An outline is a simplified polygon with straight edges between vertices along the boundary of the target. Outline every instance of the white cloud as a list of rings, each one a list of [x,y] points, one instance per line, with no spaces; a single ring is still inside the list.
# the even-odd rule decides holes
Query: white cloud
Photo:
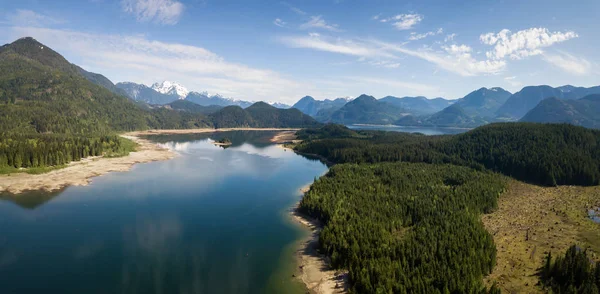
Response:
[[[479,41],[487,45],[493,45],[494,49],[486,53],[487,57],[495,60],[503,59],[507,56],[514,60],[519,60],[531,56],[543,54],[543,48],[578,37],[576,33],[571,31],[563,32],[551,32],[545,28],[531,28],[513,33],[509,30],[505,29],[496,34],[492,33],[482,34]]]
[[[285,27],[287,23],[280,19],[281,18],[276,18],[273,22],[274,25],[281,27]]]
[[[408,30],[412,29],[412,28],[423,20],[423,16],[418,14],[400,14],[395,16],[387,18],[381,19],[379,20],[384,23],[390,22],[396,29],[401,30]]]
[[[552,54],[544,53],[542,56],[543,60],[557,67],[562,69],[567,72],[574,75],[585,75],[591,73],[591,63],[585,59],[576,57],[570,54],[563,52],[556,54]]]
[[[379,20],[379,19],[381,16],[381,14],[380,14],[373,16],[372,19],[375,20]]]
[[[447,47],[446,54],[442,54],[425,48],[415,50],[406,48],[402,45],[394,44],[373,40],[345,40],[340,38],[334,39],[329,39],[305,37],[285,37],[280,39],[281,42],[290,47],[297,48],[304,48],[348,55],[361,57],[360,61],[371,59],[377,60],[380,58],[392,59],[392,60],[401,58],[396,54],[402,54],[418,58],[431,63],[445,70],[464,76],[470,76],[490,74],[495,74],[504,70],[506,66],[506,62],[502,60],[477,60],[472,56],[470,47],[463,45],[454,45]]]
[[[409,40],[414,41],[419,40],[432,36],[438,35],[443,33],[443,29],[441,28],[440,28],[436,31],[432,31],[421,34],[418,34],[414,32],[411,33],[409,37]]]
[[[279,2],[282,4],[286,6],[291,10],[299,15],[306,15],[306,12],[298,8],[293,6],[290,4],[286,2]]]
[[[443,46],[442,48],[448,52],[448,53],[456,55],[457,54],[461,54],[470,53],[472,50],[472,48],[466,45],[456,45],[454,44],[450,46]]]
[[[34,27],[47,26],[51,26],[66,23],[66,21],[61,19],[42,14],[30,10],[18,9],[15,12],[7,15],[5,23],[16,26],[29,26]]]
[[[321,17],[323,16],[311,16],[311,20],[301,25],[300,26],[301,29],[315,29],[313,28],[322,29],[338,32],[340,31],[337,24],[329,24]]]
[[[505,81],[512,86],[515,87],[521,86],[523,84],[519,81],[518,81],[516,76],[509,76],[504,78]]]
[[[185,6],[180,2],[173,0],[122,0],[121,3],[124,11],[135,16],[138,22],[152,22],[160,24],[173,25],[178,22],[184,10]]]
[[[454,33],[453,33],[451,34],[446,35],[445,39],[444,37],[444,42],[448,43],[449,42],[454,41],[454,38],[458,35]]]
[[[222,57],[204,48],[174,43],[167,43],[148,39],[142,36],[92,34],[66,30],[25,27],[12,27],[9,38],[14,39],[25,36],[31,36],[59,52],[75,63],[88,65],[88,69],[104,74],[114,81],[130,81],[148,84],[165,79],[176,80],[192,90],[214,92],[245,100],[271,100],[275,97],[289,103],[294,102],[306,86],[286,78],[274,71],[267,69],[254,68],[241,64],[227,61]]]
[[[379,57],[392,58],[397,58],[394,55],[374,47],[370,47],[368,44],[363,44],[355,41],[339,39],[335,40],[327,40],[320,38],[320,35],[312,33],[309,37],[295,37],[293,36],[280,38],[281,43],[293,48],[304,48],[347,55],[369,58]]]

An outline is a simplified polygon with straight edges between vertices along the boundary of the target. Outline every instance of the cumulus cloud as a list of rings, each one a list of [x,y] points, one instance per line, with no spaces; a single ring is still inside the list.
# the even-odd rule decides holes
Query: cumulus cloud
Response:
[[[509,57],[514,60],[519,60],[531,56],[543,54],[543,48],[578,37],[576,33],[571,31],[561,32],[551,32],[545,28],[531,28],[526,30],[522,30],[514,33],[506,29],[502,30],[498,33],[489,33],[480,35],[480,41],[484,44],[494,46],[494,49],[486,53],[487,57],[496,60],[503,59]]]
[[[184,10],[185,6],[180,2],[173,0],[122,0],[121,3],[124,11],[135,16],[138,22],[152,22],[160,24],[171,25],[177,24]]]
[[[543,60],[557,67],[562,69],[567,72],[574,75],[585,75],[590,73],[591,69],[591,63],[585,59],[577,57],[564,52],[560,52],[556,54],[552,54],[544,53],[542,57]]]
[[[438,35],[443,33],[443,30],[444,29],[440,28],[436,31],[432,31],[421,34],[418,34],[414,32],[411,33],[409,37],[409,40],[414,41],[424,39],[430,36],[433,36]]]
[[[338,26],[337,24],[329,24],[321,17],[323,16],[311,16],[311,19],[307,22],[301,25],[300,26],[301,29],[323,29],[337,32],[341,31]]]
[[[65,20],[53,17],[32,11],[30,10],[18,9],[13,13],[7,15],[5,23],[16,26],[30,26],[34,27],[47,26],[51,26],[66,23]]]
[[[418,14],[401,14],[386,18],[380,19],[380,22],[387,23],[391,23],[396,29],[401,30],[409,30],[419,23],[423,20],[423,16]]]
[[[280,19],[281,18],[276,18],[273,22],[274,25],[281,27],[285,27],[287,23]]]

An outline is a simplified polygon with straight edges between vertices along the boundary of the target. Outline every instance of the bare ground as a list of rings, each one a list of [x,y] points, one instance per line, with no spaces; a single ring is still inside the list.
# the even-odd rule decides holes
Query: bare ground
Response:
[[[67,167],[55,170],[42,174],[35,174],[19,173],[7,175],[0,175],[0,192],[7,192],[13,194],[18,194],[32,190],[40,190],[53,191],[58,190],[67,186],[80,186],[89,184],[91,178],[111,172],[120,172],[130,170],[132,166],[138,163],[145,163],[154,161],[167,160],[177,156],[176,152],[163,148],[158,145],[140,137],[147,135],[170,134],[204,133],[242,130],[265,131],[295,131],[295,129],[257,128],[240,128],[212,129],[206,128],[204,129],[168,130],[155,130],[131,132],[121,135],[124,137],[132,140],[139,145],[138,150],[132,152],[127,156],[116,158],[89,157],[77,162],[71,162]]]
[[[318,221],[298,212],[297,208],[294,208],[291,213],[294,220],[311,231],[309,236],[301,241],[297,254],[299,267],[296,275],[305,285],[311,294],[339,294],[348,292],[347,272],[341,271],[337,271],[331,268],[328,257],[318,252],[318,242],[319,236],[322,226]],[[310,184],[300,189],[303,194],[309,190]]]
[[[543,293],[542,289],[537,285],[539,280],[537,274],[539,268],[543,265],[545,256],[549,251],[554,256],[562,255],[571,245],[576,244],[581,247],[588,248],[592,258],[598,260],[600,251],[600,224],[593,223],[587,216],[587,209],[598,207],[600,203],[600,187],[581,187],[571,186],[549,187],[541,187],[512,180],[507,191],[500,197],[498,210],[481,218],[488,231],[493,235],[497,250],[497,264],[492,273],[484,280],[489,287],[495,280],[504,293]]]

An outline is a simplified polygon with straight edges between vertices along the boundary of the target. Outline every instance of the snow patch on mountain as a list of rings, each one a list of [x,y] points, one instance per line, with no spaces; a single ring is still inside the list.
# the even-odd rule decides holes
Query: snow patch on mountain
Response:
[[[158,83],[153,84],[151,88],[160,93],[170,95],[175,95],[179,97],[179,99],[185,99],[189,93],[189,91],[185,87],[178,83],[169,81],[164,81],[161,83],[156,82]]]

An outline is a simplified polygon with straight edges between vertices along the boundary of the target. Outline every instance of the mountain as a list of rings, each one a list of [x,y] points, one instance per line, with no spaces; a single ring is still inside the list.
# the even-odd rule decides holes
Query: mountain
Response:
[[[456,103],[440,111],[428,116],[415,116],[411,115],[405,116],[395,122],[396,125],[407,126],[416,126],[439,127],[457,127],[470,128],[480,126],[488,123],[488,121],[478,116],[469,115],[461,106]]]
[[[164,107],[169,108],[175,110],[208,115],[216,112],[222,109],[224,107],[218,105],[202,106],[192,102],[185,100],[176,100],[164,106]]]
[[[404,109],[414,115],[421,115],[432,114],[441,110],[451,105],[455,101],[448,100],[443,98],[439,98],[429,99],[425,97],[421,96],[415,97],[404,97],[400,98],[392,96],[387,96],[378,100],[384,102],[385,102],[400,108]]]
[[[258,102],[244,109],[238,106],[228,106],[210,115],[211,120],[216,128],[231,126],[229,127],[293,127],[297,128],[302,127],[313,127],[321,125],[316,120],[294,108],[288,109],[280,109],[263,102]]]
[[[514,119],[520,119],[529,111],[538,105],[542,100],[552,97],[562,99],[578,99],[591,94],[600,94],[600,86],[596,87],[588,88],[570,86],[570,85],[555,88],[545,85],[540,86],[529,86],[514,94],[507,100],[505,104],[496,111],[496,114],[500,117],[504,117]]]
[[[130,100],[90,81],[73,65],[53,50],[31,38],[24,38],[0,47],[0,133],[26,135],[24,134],[51,133],[74,134],[106,133],[116,130],[130,130],[147,128],[152,119],[151,114],[137,106]]]
[[[316,118],[322,117],[326,119],[329,115],[324,115],[326,112],[330,114],[342,107],[348,102],[348,99],[343,98],[339,98],[332,100],[328,99],[321,101],[317,100],[310,96],[305,96],[293,105],[292,108],[296,108],[304,113]],[[321,115],[318,113],[321,112]]]
[[[494,117],[497,110],[509,99],[512,94],[504,89],[497,87],[492,88],[481,88],[468,94],[464,97],[458,100],[455,104],[461,107],[467,115],[485,117]]]
[[[179,96],[161,93],[153,89],[142,84],[138,84],[130,82],[124,82],[118,83],[115,86],[125,92],[127,96],[136,101],[141,101],[150,104],[167,104],[177,100]]]
[[[203,106],[216,105],[222,106],[226,106],[235,105],[240,107],[245,108],[251,105],[253,103],[245,101],[236,100],[229,98],[225,98],[218,94],[210,95],[206,92],[191,92],[184,98],[187,100]]]
[[[151,86],[152,89],[159,93],[165,94],[166,95],[179,97],[179,99],[185,99],[189,92],[186,88],[176,82],[164,81],[161,83],[156,83]]]
[[[10,44],[3,45],[0,49],[0,53],[6,51],[17,53],[21,56],[38,62],[43,65],[69,74],[82,76],[89,81],[95,84],[103,87],[116,94],[125,95],[125,93],[120,90],[106,77],[100,74],[89,72],[78,66],[69,62],[65,58],[55,51],[34,39],[30,37],[24,37],[26,38],[21,38]]]
[[[577,100],[570,100],[555,98],[554,97],[545,99],[539,103],[536,107],[529,111],[520,121],[527,122],[550,123],[565,123],[582,126],[589,128],[593,128],[600,129],[600,94],[593,94]]]
[[[439,112],[434,114],[426,120],[426,125],[445,127],[474,127],[482,125],[488,122],[477,116],[472,116],[467,113],[464,108],[456,104],[450,106]]]
[[[283,109],[287,109],[291,108],[291,106],[287,104],[278,102],[268,102],[268,104],[273,106],[277,108]]]
[[[392,124],[406,113],[406,111],[388,103],[380,101],[371,96],[370,96],[364,94],[347,103],[339,109],[333,112],[327,121],[330,122],[345,124]]]

